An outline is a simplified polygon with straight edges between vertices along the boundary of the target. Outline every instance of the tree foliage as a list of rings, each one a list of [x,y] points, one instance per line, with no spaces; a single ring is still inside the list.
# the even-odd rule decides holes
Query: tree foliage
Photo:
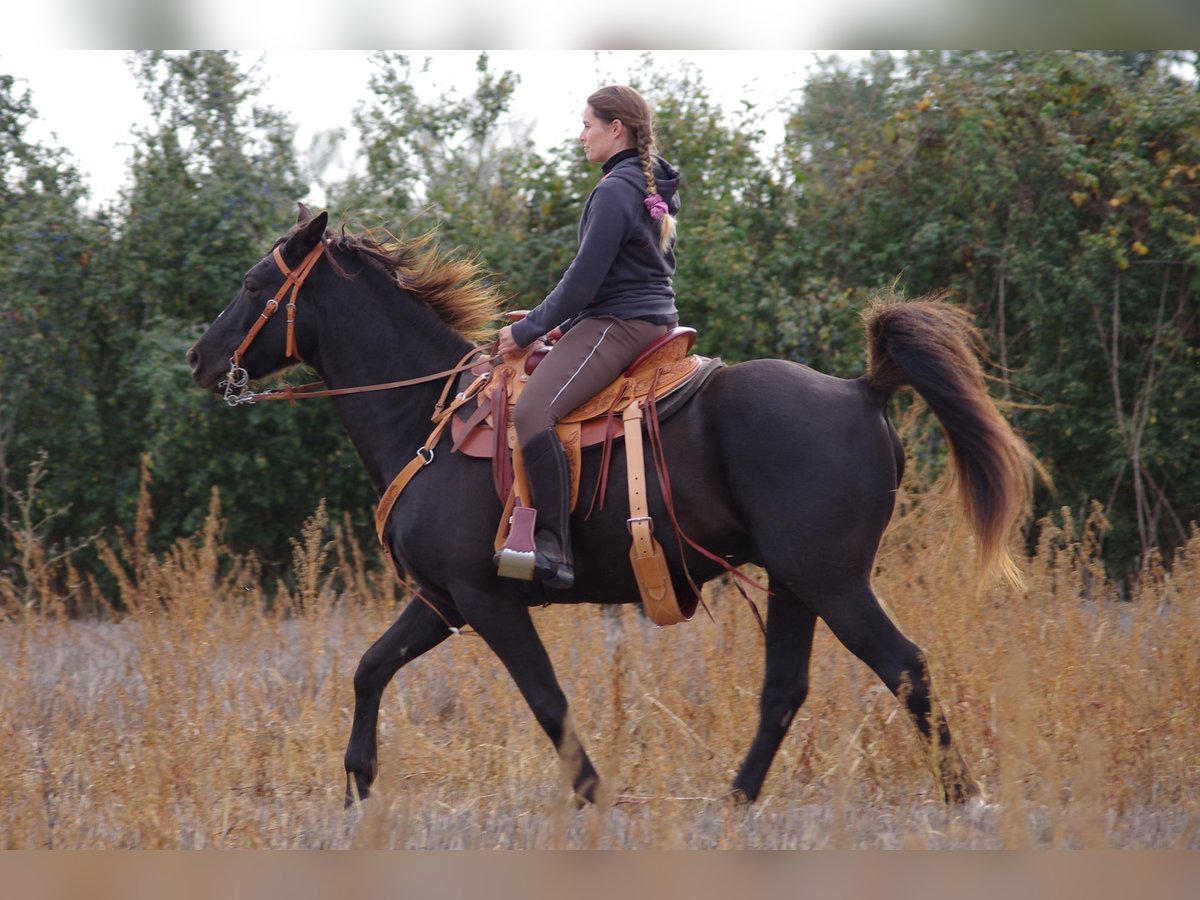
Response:
[[[93,263],[105,238],[103,223],[82,218],[77,208],[86,194],[78,172],[62,149],[30,143],[26,130],[37,114],[28,90],[19,90],[14,79],[0,74],[0,240],[6,251],[0,255],[0,428],[0,521],[13,521],[15,493],[21,491],[43,448],[54,448],[54,464],[81,469],[89,464],[87,449],[100,438],[103,413],[87,386],[98,360],[95,346],[82,338],[106,316],[102,283],[98,284]],[[37,500],[45,516],[91,494],[74,491],[58,479],[44,486]],[[15,548],[9,530],[0,528],[0,565]]]
[[[1084,511],[1093,499],[1104,503],[1114,524],[1109,556],[1128,565],[1153,547],[1186,540],[1186,523],[1200,515],[1200,484],[1190,466],[1200,384],[1194,360],[1197,340],[1196,264],[1200,250],[1200,208],[1195,187],[1200,115],[1195,84],[1176,75],[1169,56],[1129,59],[1116,54],[1064,53],[913,53],[901,61],[879,58],[859,71],[830,69],[813,80],[792,123],[791,166],[803,175],[799,227],[823,238],[812,242],[813,266],[845,283],[874,287],[899,279],[911,294],[946,287],[978,316],[988,334],[1005,398],[1030,407],[1013,412],[1059,483],[1058,501]]]

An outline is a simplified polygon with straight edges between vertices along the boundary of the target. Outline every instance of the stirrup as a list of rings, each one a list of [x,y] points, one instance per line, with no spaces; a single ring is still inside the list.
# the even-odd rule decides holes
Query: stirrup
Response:
[[[534,528],[536,520],[536,510],[529,507],[515,506],[510,517],[510,530],[503,547],[493,556],[499,576],[531,581],[536,577],[536,559],[534,535]]]

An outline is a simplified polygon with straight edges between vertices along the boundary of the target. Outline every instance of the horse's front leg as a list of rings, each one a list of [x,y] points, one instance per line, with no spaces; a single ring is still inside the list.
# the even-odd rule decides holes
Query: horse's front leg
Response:
[[[532,621],[528,608],[520,598],[514,595],[477,594],[473,591],[466,593],[455,592],[456,602],[470,624],[486,642],[508,670],[539,724],[550,738],[577,796],[589,802],[596,802],[599,777],[586,753],[570,720],[567,699],[559,684],[550,659]]]
[[[447,624],[425,601],[415,595],[398,618],[364,654],[354,675],[355,704],[352,728],[345,756],[345,767],[347,774],[346,805],[350,807],[357,799],[366,799],[377,774],[377,726],[382,692],[401,667],[444,641],[451,633]],[[458,627],[464,623],[450,610],[445,613],[450,623]]]

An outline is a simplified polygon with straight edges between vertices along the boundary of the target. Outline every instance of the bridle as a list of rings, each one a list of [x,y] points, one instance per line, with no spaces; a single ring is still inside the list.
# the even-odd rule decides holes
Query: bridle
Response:
[[[272,257],[285,279],[272,299],[268,299],[260,315],[231,356],[230,369],[224,382],[224,398],[227,404],[235,407],[244,403],[253,403],[260,396],[248,390],[249,377],[245,369],[239,366],[243,355],[273,315],[278,311],[281,301],[290,288],[291,294],[287,304],[287,322],[286,357],[301,360],[295,343],[295,325],[296,303],[301,286],[325,250],[325,242],[319,241],[309,252],[295,270],[290,269],[284,261],[279,245],[272,250]]]
[[[285,293],[291,292],[286,305],[287,313],[286,358],[302,361],[296,345],[295,324],[298,294],[309,274],[326,249],[325,242],[319,241],[294,270],[285,264],[279,245],[272,250],[272,258],[285,279],[274,296],[267,300],[263,310],[230,358],[230,370],[217,387],[224,390],[223,398],[230,407],[255,403],[260,400],[289,400],[334,396],[392,389],[431,382],[469,370],[480,364],[478,357],[489,355],[483,348],[473,348],[454,368],[413,379],[338,389],[322,389],[323,383],[317,382],[296,386],[287,385],[279,389],[259,392],[249,391],[249,375],[240,364],[247,350],[270,319],[278,310]],[[435,416],[444,404],[447,391],[443,391]]]

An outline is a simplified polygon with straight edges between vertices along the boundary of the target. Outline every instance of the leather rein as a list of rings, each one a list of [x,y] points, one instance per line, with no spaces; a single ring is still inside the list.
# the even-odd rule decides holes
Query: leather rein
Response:
[[[478,356],[487,354],[480,348],[473,348],[454,368],[411,379],[336,389],[323,388],[323,381],[294,386],[285,384],[282,388],[259,392],[249,391],[249,375],[240,364],[244,354],[273,315],[278,311],[281,301],[290,289],[287,306],[286,358],[302,361],[295,341],[295,324],[298,294],[309,274],[327,248],[321,240],[305,257],[296,269],[289,268],[284,261],[279,246],[272,250],[273,259],[285,279],[273,297],[267,300],[262,312],[231,356],[229,372],[217,388],[224,388],[224,400],[230,407],[270,400],[286,400],[291,403],[298,399],[337,396],[394,389],[423,384],[454,376],[478,365]],[[444,404],[447,392],[443,391],[435,417]]]

